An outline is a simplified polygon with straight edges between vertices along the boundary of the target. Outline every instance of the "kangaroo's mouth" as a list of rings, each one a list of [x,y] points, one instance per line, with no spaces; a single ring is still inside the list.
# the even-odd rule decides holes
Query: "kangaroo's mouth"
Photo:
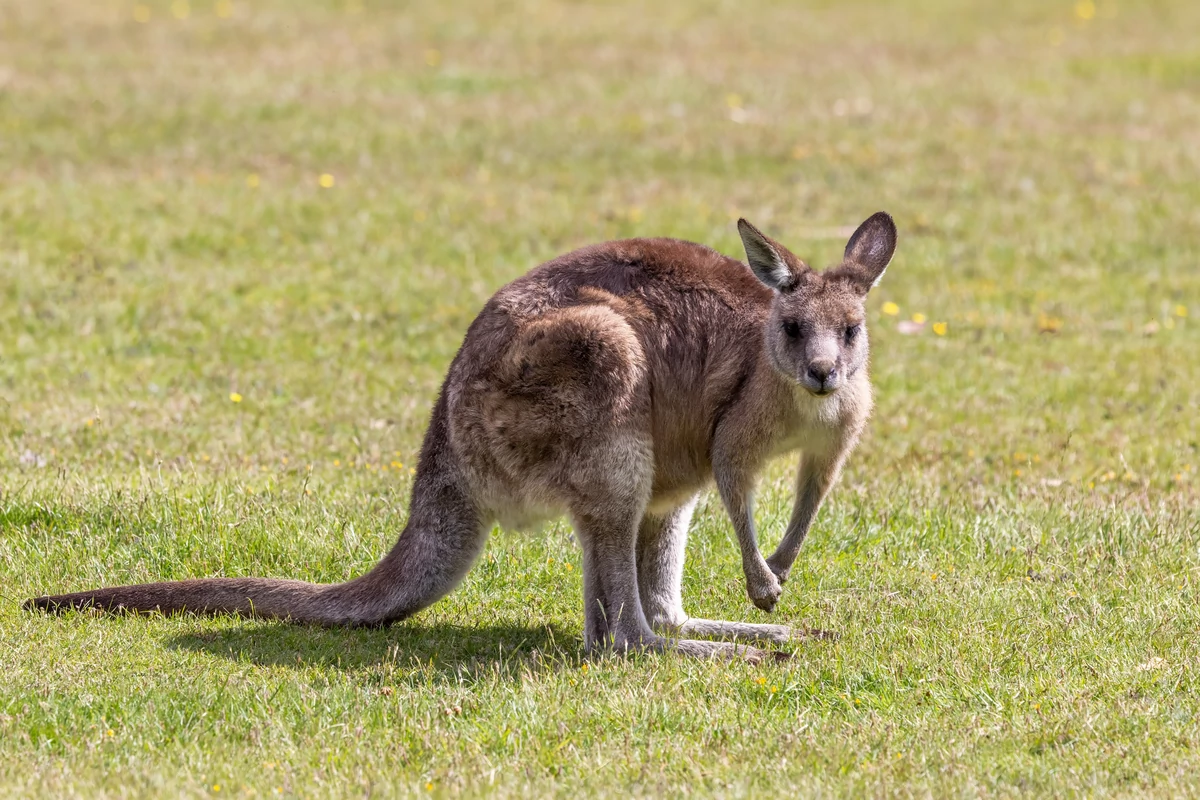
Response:
[[[805,375],[800,378],[798,382],[809,394],[815,397],[826,397],[836,392],[840,387],[842,383],[839,379],[833,378],[822,380],[818,380],[813,377]]]
[[[799,381],[801,387],[811,396],[821,398],[827,397],[835,393],[840,387],[840,383],[819,383],[809,380]]]
[[[860,368],[856,366],[846,372],[839,369],[832,370],[826,375],[802,373],[797,376],[797,382],[812,396],[822,398],[832,395],[848,384]]]

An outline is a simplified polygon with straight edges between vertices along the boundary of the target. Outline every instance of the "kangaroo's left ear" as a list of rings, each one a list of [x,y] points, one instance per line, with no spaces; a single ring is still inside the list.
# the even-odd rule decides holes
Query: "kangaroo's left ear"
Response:
[[[810,270],[804,263],[780,243],[767,236],[743,218],[738,220],[737,227],[745,248],[750,268],[762,283],[777,291],[790,292]]]
[[[864,221],[848,240],[844,255],[844,262],[838,271],[847,274],[858,289],[864,294],[879,282],[893,257],[897,244],[897,229],[891,216],[881,210]]]

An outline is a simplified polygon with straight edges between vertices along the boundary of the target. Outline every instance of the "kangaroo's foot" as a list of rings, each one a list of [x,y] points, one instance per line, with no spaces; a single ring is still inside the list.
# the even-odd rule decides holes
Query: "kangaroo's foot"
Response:
[[[728,642],[716,642],[688,639],[670,641],[669,648],[689,656],[705,658],[719,658],[729,660],[739,660],[756,665],[762,663],[780,663],[792,659],[792,655],[782,651],[767,650],[747,645]]]
[[[749,642],[768,642],[783,644],[793,641],[793,630],[789,626],[774,624],[756,624],[739,622],[688,618],[679,629],[681,635]]]
[[[788,661],[792,656],[785,652],[766,650],[744,644],[688,639],[674,639],[651,634],[647,632],[615,637],[609,641],[587,643],[588,652],[655,652],[659,653],[676,652],[689,657],[704,659],[719,659],[733,661],[742,661],[753,664]]]
[[[781,644],[803,638],[808,629],[794,629],[784,625],[738,623],[689,618],[683,609],[681,588],[687,528],[696,500],[694,496],[672,511],[660,514],[647,514],[640,524],[638,536],[638,577],[644,616],[655,633],[669,638],[682,637],[684,649],[690,647],[691,637],[708,637],[743,642],[764,642]],[[773,604],[780,588],[759,560],[751,563],[749,573],[763,575],[761,596]]]
[[[751,642],[785,644],[811,639],[834,640],[838,638],[837,634],[804,626],[795,626],[772,624],[761,624],[685,617],[682,622],[652,621],[653,630],[666,635],[693,636],[739,642]]]
[[[795,626],[771,624],[761,624],[693,618],[689,618],[677,628],[681,635],[698,636],[735,641],[764,642],[783,644],[811,639],[834,640],[838,638],[837,634],[804,626]]]
[[[584,640],[588,651],[605,650],[620,652],[676,652],[695,658],[740,660],[752,663],[788,658],[786,654],[776,654],[747,645],[660,636],[653,631],[645,615],[640,598],[635,551],[638,517],[581,512],[576,513],[576,528],[583,552],[585,609]],[[605,512],[605,506],[598,504],[592,508]],[[664,570],[673,576],[677,570]]]

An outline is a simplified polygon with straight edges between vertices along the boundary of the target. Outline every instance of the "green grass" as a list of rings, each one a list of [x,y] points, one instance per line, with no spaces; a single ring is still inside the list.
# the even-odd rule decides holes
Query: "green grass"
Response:
[[[0,577],[0,796],[327,796],[385,794],[836,796],[1193,795],[1200,791],[1200,132],[1200,6],[1195,3],[823,3],[431,3],[235,1],[227,19],[209,2],[141,7],[121,0],[0,0]],[[49,617],[21,614],[18,601],[38,593],[160,578],[255,574],[335,581],[363,572],[389,545],[403,524],[415,455],[440,378],[472,317],[495,288],[541,261],[584,243],[632,235],[672,235],[741,255],[732,220],[742,213],[818,265],[836,260],[849,228],[881,207],[896,215],[902,240],[896,260],[869,302],[878,413],[806,546],[773,618],[839,631],[840,641],[797,644],[793,662],[768,666],[582,655],[580,557],[564,522],[537,536],[497,533],[463,587],[432,609],[386,631],[329,631],[226,619]],[[693,522],[684,603],[696,616],[764,620],[748,602],[728,521],[711,495]],[[778,462],[764,479],[757,515],[769,547],[789,512],[790,464]],[[947,329],[901,336],[896,323],[919,312]]]

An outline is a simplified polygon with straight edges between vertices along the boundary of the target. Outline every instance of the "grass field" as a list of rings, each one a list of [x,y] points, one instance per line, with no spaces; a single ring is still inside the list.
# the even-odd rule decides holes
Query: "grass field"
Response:
[[[1183,796],[1200,794],[1200,3],[845,3],[401,2],[0,0],[0,594],[0,796],[697,795],[748,796]],[[370,568],[403,526],[416,452],[441,376],[471,319],[494,289],[542,260],[588,242],[637,235],[677,235],[742,257],[732,220],[743,214],[817,265],[837,260],[849,229],[881,207],[898,219],[899,255],[869,302],[878,408],[870,429],[807,543],[773,619],[837,630],[840,640],[796,643],[792,662],[760,667],[663,657],[584,657],[579,554],[563,521],[536,535],[497,532],[466,584],[439,605],[387,631],[332,631],[225,619],[48,617],[20,613],[20,600],[39,593],[161,578],[255,574],[337,582]],[[696,616],[764,620],[748,602],[730,526],[714,495],[705,497],[693,525],[684,602]],[[781,535],[790,503],[790,464],[776,463],[764,479],[757,514],[768,547]]]

